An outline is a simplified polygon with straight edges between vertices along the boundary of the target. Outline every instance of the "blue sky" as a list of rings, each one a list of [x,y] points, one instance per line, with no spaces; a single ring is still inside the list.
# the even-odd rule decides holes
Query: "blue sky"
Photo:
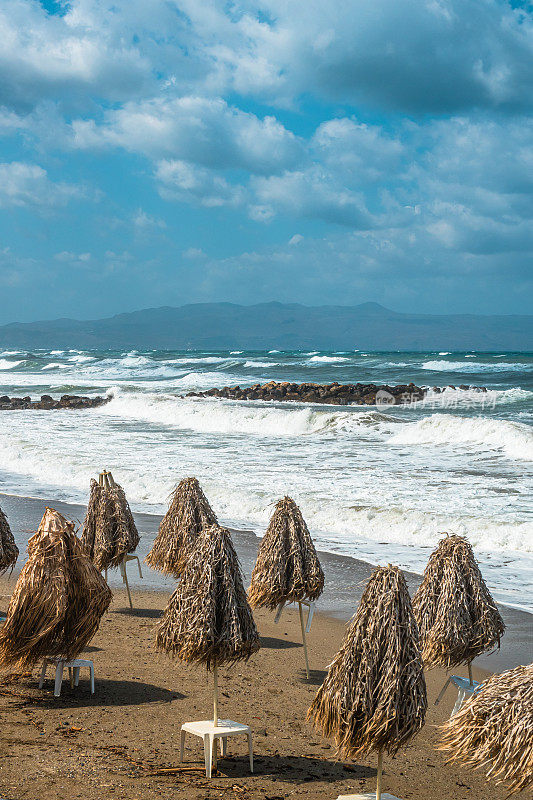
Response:
[[[91,318],[144,307],[220,300],[247,303],[275,300],[313,304],[376,301],[400,311],[499,313],[530,313],[532,293],[533,73],[531,13],[526,5],[486,0],[276,0],[229,2],[188,0],[3,0],[0,9],[0,304],[0,322],[69,316]]]

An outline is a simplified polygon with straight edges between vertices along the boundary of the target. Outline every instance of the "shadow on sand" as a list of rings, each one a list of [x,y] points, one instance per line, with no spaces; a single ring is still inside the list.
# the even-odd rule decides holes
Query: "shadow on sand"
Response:
[[[134,706],[152,703],[165,703],[183,699],[187,696],[177,691],[172,691],[150,684],[137,681],[123,680],[100,679],[96,677],[96,690],[94,695],[90,694],[89,680],[85,679],[82,673],[78,687],[71,689],[68,678],[63,681],[61,695],[57,698],[53,697],[53,679],[46,680],[43,689],[45,693],[41,704],[49,708],[115,706]]]
[[[269,649],[286,649],[302,647],[303,646],[301,643],[290,641],[292,640],[264,636],[260,636],[260,646]]]
[[[112,613],[119,614],[132,617],[147,618],[157,619],[161,617],[163,613],[163,611],[159,609],[147,608],[138,608],[130,609],[128,606],[123,608],[113,609]]]

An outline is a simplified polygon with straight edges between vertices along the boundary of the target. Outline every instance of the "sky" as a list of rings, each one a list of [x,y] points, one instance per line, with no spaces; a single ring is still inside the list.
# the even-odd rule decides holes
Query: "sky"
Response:
[[[437,313],[532,313],[533,49],[531,6],[490,0],[232,0],[1,0],[0,17],[0,323],[62,317],[95,318],[146,307],[213,301],[248,303],[271,301],[350,305],[373,300],[397,311]]]

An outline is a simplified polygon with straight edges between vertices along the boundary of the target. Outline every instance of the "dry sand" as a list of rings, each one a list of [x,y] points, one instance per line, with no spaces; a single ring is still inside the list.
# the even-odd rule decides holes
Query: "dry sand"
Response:
[[[0,796],[6,800],[50,800],[120,798],[151,800],[157,798],[260,798],[264,800],[289,797],[326,798],[375,788],[375,757],[351,763],[337,762],[332,744],[313,731],[304,718],[314,692],[324,677],[323,671],[340,644],[344,623],[318,614],[308,639],[312,678],[305,680],[298,616],[291,607],[276,626],[272,614],[259,612],[257,619],[263,647],[249,662],[220,670],[220,716],[250,724],[254,737],[255,773],[249,774],[245,739],[230,739],[229,758],[219,761],[221,774],[208,783],[203,772],[203,752],[199,738],[187,738],[186,762],[198,770],[175,775],[155,774],[160,770],[179,765],[179,736],[181,722],[209,718],[212,712],[212,684],[204,668],[190,668],[154,652],[154,627],[167,598],[162,592],[135,592],[135,611],[127,611],[125,593],[119,589],[86,656],[96,663],[96,695],[91,698],[87,676],[82,674],[79,687],[73,690],[65,679],[60,699],[53,698],[52,673],[41,692],[37,687],[38,670],[12,683],[5,679],[0,686]],[[446,676],[437,670],[427,676],[430,704],[426,727],[411,744],[394,758],[384,758],[384,789],[401,798],[421,797],[448,800],[504,800],[504,788],[489,788],[481,775],[446,765],[434,746],[438,736],[435,726],[448,717],[455,697],[452,689],[438,708],[432,704]],[[1,592],[7,594],[5,580]]]
[[[311,700],[340,644],[347,620],[356,608],[372,566],[355,559],[321,553],[327,586],[319,604],[323,613],[316,616],[308,639],[312,678],[306,681],[298,615],[292,606],[275,626],[271,612],[255,613],[263,647],[248,663],[220,669],[220,716],[251,725],[254,739],[255,773],[249,774],[245,740],[229,739],[229,758],[219,762],[221,774],[208,783],[203,768],[203,749],[199,738],[187,737],[186,763],[196,769],[178,774],[155,774],[162,769],[179,766],[179,740],[181,722],[212,717],[212,679],[203,668],[187,667],[154,650],[154,628],[175,583],[143,567],[145,580],[135,579],[135,566],[129,567],[136,609],[130,613],[117,570],[108,574],[115,598],[85,656],[95,661],[96,695],[91,698],[87,674],[82,674],[79,688],[73,690],[65,679],[61,697],[54,699],[51,669],[43,691],[37,688],[39,668],[21,679],[0,678],[0,800],[100,800],[119,797],[131,800],[229,798],[272,800],[288,797],[335,799],[338,795],[375,790],[376,758],[372,756],[351,764],[336,761],[333,743],[325,740],[304,720]],[[504,800],[505,788],[486,784],[482,774],[450,766],[435,748],[439,726],[449,715],[456,696],[451,687],[438,708],[433,703],[447,676],[437,669],[427,674],[429,707],[426,724],[419,736],[393,759],[385,755],[383,790],[404,799],[457,800]],[[533,661],[531,615],[501,607],[508,627],[500,652],[477,660],[473,676],[479,680],[487,673],[481,667],[498,670]],[[26,542],[44,512],[45,500],[0,496],[21,551],[18,568],[24,563]],[[251,533],[235,532],[234,540],[247,580],[257,552],[257,538]],[[147,553],[160,520],[159,516],[135,514],[141,536],[140,555]],[[17,577],[0,578],[0,614],[5,611]],[[47,501],[73,520],[83,520],[84,507]],[[407,574],[410,591],[414,591],[421,576]]]

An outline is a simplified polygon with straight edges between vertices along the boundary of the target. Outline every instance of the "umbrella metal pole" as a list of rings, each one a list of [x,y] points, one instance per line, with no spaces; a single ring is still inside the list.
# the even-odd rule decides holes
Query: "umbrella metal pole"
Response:
[[[471,661],[469,661],[468,664],[468,670],[469,680],[471,687],[473,684],[473,679],[472,672]]]
[[[214,689],[214,717],[213,724],[214,722],[214,727],[218,727],[218,668],[215,660],[213,669]]]
[[[381,800],[382,793],[381,788],[382,790],[382,751],[380,750],[378,754],[377,782],[376,789],[376,800]]]
[[[310,677],[309,666],[307,648],[305,627],[304,620],[302,604],[299,601],[299,613],[300,621],[303,643],[307,679],[309,680]]]

